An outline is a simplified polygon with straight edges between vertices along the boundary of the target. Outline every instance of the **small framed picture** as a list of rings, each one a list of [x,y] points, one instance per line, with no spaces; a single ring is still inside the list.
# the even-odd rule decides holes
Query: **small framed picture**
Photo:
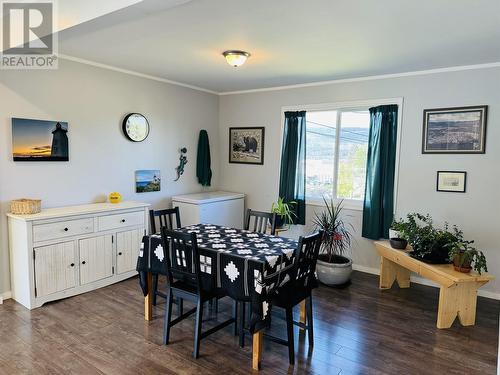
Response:
[[[135,173],[136,193],[157,192],[161,190],[161,181],[160,170],[137,170]]]
[[[264,147],[265,127],[231,127],[229,130],[229,163],[252,164],[263,165],[264,161]]]
[[[436,154],[440,153],[449,154],[481,154],[485,153],[487,115],[487,106],[474,106],[472,107],[442,108],[436,109],[428,109],[424,110],[422,153],[425,154],[432,153]]]
[[[437,171],[437,191],[442,192],[452,192],[465,193],[466,189],[466,181],[467,173],[459,171]]]

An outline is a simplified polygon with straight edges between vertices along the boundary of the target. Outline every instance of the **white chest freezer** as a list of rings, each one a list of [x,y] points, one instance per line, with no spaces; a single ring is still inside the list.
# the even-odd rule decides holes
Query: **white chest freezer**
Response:
[[[206,192],[182,195],[172,197],[172,207],[179,207],[182,226],[198,224],[212,224],[219,225],[241,229],[243,228],[244,210],[244,194],[230,192],[216,191],[214,192]]]

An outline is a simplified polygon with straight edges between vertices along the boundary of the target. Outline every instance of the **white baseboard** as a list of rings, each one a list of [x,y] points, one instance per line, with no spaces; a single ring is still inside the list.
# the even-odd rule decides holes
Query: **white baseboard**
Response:
[[[374,268],[361,265],[353,264],[353,270],[376,275],[380,275],[380,271],[378,268]],[[422,285],[436,287],[440,287],[436,283],[412,274],[410,280],[415,283]],[[500,293],[497,293],[480,289],[478,292],[478,296],[498,300],[500,300]]]
[[[0,294],[0,304],[3,304],[3,301],[11,298],[11,292],[9,291],[1,293]]]

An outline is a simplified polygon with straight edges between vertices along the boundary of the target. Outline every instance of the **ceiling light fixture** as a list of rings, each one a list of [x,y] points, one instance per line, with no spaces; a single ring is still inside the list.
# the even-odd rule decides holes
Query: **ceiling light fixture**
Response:
[[[238,67],[244,64],[249,56],[251,55],[247,52],[238,50],[227,50],[229,51],[224,51],[222,54],[225,58],[228,64],[234,67]]]

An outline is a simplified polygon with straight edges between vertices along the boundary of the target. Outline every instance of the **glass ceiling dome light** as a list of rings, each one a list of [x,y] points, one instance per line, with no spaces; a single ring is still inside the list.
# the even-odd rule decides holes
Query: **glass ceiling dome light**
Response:
[[[222,54],[225,58],[228,64],[234,67],[238,67],[244,64],[250,55],[248,52],[237,50],[229,50],[222,53]]]

